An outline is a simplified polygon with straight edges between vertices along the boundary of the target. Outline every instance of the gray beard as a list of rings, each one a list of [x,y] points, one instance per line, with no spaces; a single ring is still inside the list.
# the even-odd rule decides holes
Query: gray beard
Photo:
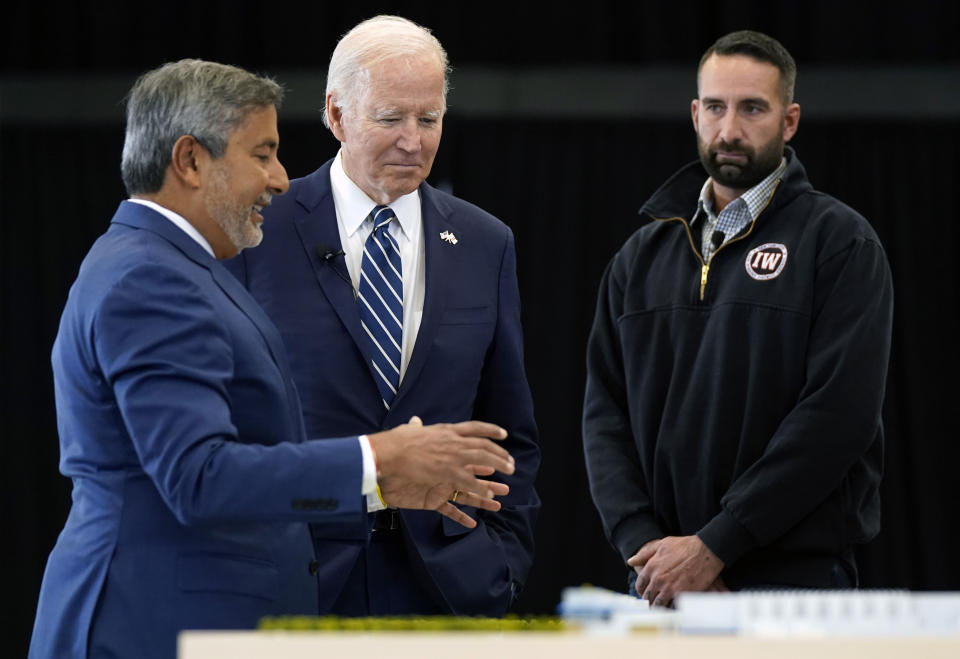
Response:
[[[230,198],[230,193],[227,183],[227,174],[225,170],[216,169],[212,178],[212,186],[206,198],[207,211],[232,244],[238,251],[259,245],[263,237],[262,229],[254,224],[250,219],[252,207],[238,202]]]

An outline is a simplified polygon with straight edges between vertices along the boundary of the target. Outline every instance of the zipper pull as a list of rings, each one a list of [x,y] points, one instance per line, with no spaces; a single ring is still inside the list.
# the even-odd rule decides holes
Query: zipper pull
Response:
[[[709,269],[709,265],[705,263],[702,265],[701,272],[700,299],[702,302],[704,298],[705,289],[707,282]]]

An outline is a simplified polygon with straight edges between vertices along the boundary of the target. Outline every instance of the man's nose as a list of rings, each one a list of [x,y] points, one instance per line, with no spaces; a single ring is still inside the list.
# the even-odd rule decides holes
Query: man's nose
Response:
[[[418,152],[421,147],[421,140],[420,127],[416,118],[412,118],[403,122],[400,128],[400,136],[397,141],[397,147],[406,152]]]
[[[731,144],[740,140],[743,138],[742,127],[736,112],[728,110],[720,120],[719,133],[718,137],[723,141]]]
[[[279,159],[275,159],[269,170],[269,174],[268,185],[271,193],[276,195],[283,194],[289,189],[289,180],[285,169]]]

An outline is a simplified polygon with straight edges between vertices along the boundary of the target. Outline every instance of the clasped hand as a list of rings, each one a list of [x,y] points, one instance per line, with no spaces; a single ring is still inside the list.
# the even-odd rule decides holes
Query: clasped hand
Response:
[[[671,606],[676,595],[681,592],[700,591],[724,591],[728,590],[719,575],[725,565],[696,535],[678,537],[671,536],[646,542],[627,562],[637,573],[636,592],[652,605]]]

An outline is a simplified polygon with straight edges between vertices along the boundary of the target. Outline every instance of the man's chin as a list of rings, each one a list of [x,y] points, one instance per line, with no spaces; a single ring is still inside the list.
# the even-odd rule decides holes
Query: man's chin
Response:
[[[251,224],[247,231],[245,231],[242,238],[236,246],[238,253],[243,250],[259,246],[263,239],[263,231],[259,226]]]
[[[391,203],[400,197],[411,193],[417,190],[419,186],[423,181],[423,178],[419,176],[411,176],[403,179],[395,181],[387,192],[387,196],[391,199]]]
[[[729,163],[718,163],[715,167],[720,177],[730,179],[736,179],[742,176],[744,168],[741,164]]]
[[[752,165],[752,160],[742,164],[727,162],[719,162],[713,160],[709,162],[710,167],[705,167],[707,172],[715,182],[725,187],[733,189],[747,189],[763,178],[753,181],[751,180],[756,178]]]

